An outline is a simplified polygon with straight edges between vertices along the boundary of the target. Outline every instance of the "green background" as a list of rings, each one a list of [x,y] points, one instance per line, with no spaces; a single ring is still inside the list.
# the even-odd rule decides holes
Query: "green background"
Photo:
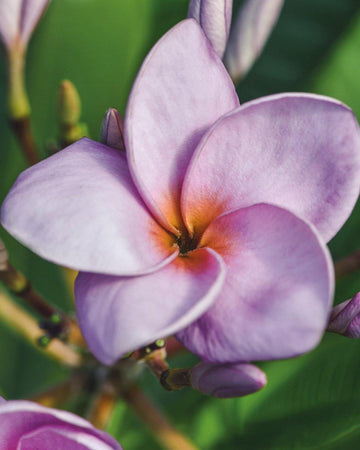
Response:
[[[354,341],[334,335],[326,335],[318,348],[306,355],[295,359],[261,364],[268,376],[268,385],[263,391],[242,399],[219,400],[210,398],[190,390],[174,393],[164,392],[149,374],[143,375],[142,384],[151,397],[169,416],[177,427],[191,438],[201,449],[355,449],[360,445],[360,341]],[[36,137],[44,150],[49,140],[56,138],[56,101],[59,82],[65,78],[72,80],[79,90],[83,105],[83,120],[88,123],[92,137],[97,139],[102,117],[108,107],[116,107],[123,113],[132,82],[146,53],[161,35],[173,25],[186,16],[187,0],[54,0],[31,41],[28,56],[27,77]],[[262,55],[238,89],[241,102],[271,93],[289,91],[308,91],[333,96],[347,103],[360,118],[360,4],[358,0],[287,0],[279,21]],[[66,371],[48,360],[0,323],[0,392],[7,398],[25,398],[67,376]],[[50,301],[68,311],[72,311],[72,300],[64,281],[63,272],[32,254],[0,230],[0,236],[7,244],[13,264],[24,272]],[[17,175],[26,166],[7,125],[5,103],[6,80],[4,58],[0,59],[0,201],[2,201]],[[108,430],[121,442],[125,449],[157,449],[158,445],[132,412],[119,402]],[[360,207],[358,207],[344,228],[330,245],[334,258],[338,258],[360,247]],[[360,289],[360,272],[338,282],[336,297],[337,302],[350,298]],[[186,366],[194,360],[186,354],[172,361],[172,366]]]

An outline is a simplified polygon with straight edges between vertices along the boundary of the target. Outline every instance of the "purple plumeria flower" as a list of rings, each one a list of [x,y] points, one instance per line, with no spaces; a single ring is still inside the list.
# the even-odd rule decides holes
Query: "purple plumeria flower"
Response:
[[[255,366],[251,364],[244,363],[217,365],[209,363],[205,363],[201,362],[192,369],[190,381],[193,388],[205,394],[220,398],[226,398],[239,397],[253,393],[258,391],[266,385],[267,381],[265,373]]]
[[[250,69],[262,51],[277,20],[284,4],[284,0],[247,0],[240,9],[232,27],[225,57],[225,64],[233,80],[238,80],[244,77]]]
[[[95,428],[87,421],[71,413],[41,406],[35,403],[28,401],[6,401],[0,397],[0,448],[4,450],[36,450],[83,450],[87,449],[92,450],[121,450],[122,447],[118,444],[116,440],[106,433]]]
[[[345,301],[337,305],[333,308],[331,313],[327,330],[328,331],[343,335],[349,338],[353,338],[357,339],[360,338],[360,293],[357,293],[353,298]]]
[[[124,125],[125,153],[85,138],[21,174],[4,202],[1,213],[3,226],[16,238],[44,258],[81,271],[75,285],[76,306],[80,326],[91,351],[104,363],[109,365],[125,354],[175,332],[178,339],[203,360],[215,363],[232,363],[292,357],[308,351],[317,345],[326,327],[333,296],[334,280],[333,267],[325,242],[332,238],[350,215],[359,193],[360,179],[360,135],[358,125],[350,109],[336,100],[311,94],[283,94],[262,98],[240,106],[230,77],[195,20],[187,19],[170,30],[154,47],[144,62],[130,95]]]
[[[10,48],[15,45],[25,49],[36,25],[48,4],[50,3],[50,0],[0,0],[0,37],[6,48]]]
[[[189,18],[193,18],[198,21],[207,37],[211,43],[218,56],[222,58],[224,53],[229,35],[231,22],[232,12],[233,0],[190,0],[188,15]]]

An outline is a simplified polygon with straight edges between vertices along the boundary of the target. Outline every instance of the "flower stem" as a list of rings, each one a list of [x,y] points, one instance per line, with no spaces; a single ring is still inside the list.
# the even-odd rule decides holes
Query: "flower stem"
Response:
[[[96,396],[92,405],[90,412],[88,416],[88,420],[97,428],[102,429],[106,428],[111,418],[114,409],[116,404],[117,393],[117,389],[113,384],[109,382],[105,382]]]
[[[358,270],[360,270],[360,250],[356,250],[356,251],[349,255],[341,259],[335,263],[335,275],[337,280]]]
[[[0,239],[0,279],[4,284],[6,288],[24,301],[30,307],[45,319],[49,319],[51,324],[52,319],[55,319],[54,323],[56,330],[56,334],[60,335],[64,334],[71,343],[78,345],[85,346],[81,333],[77,324],[71,319],[48,303],[40,294],[35,291],[30,282],[23,274],[15,269],[8,261],[8,255],[5,247]]]
[[[34,318],[27,313],[2,292],[0,290],[0,320],[6,323],[26,339],[38,349],[40,350],[40,347],[36,344],[43,334]],[[45,348],[41,348],[41,350],[55,360],[67,366],[74,367],[80,366],[82,362],[82,358],[79,353],[58,339],[53,339]]]
[[[155,407],[147,396],[137,387],[132,387],[123,394],[124,399],[135,412],[147,425],[158,441],[165,449],[172,450],[196,450],[196,447],[183,435],[179,432],[171,425],[166,417]]]
[[[8,70],[8,113],[11,126],[29,165],[37,163],[40,159],[32,130],[31,121],[31,110],[25,86],[25,58],[26,50],[19,45],[16,45],[9,49],[7,56]]]
[[[29,400],[40,404],[47,407],[53,407],[57,408],[65,403],[66,401],[80,390],[82,379],[78,371],[77,371],[72,375],[64,382],[52,387],[33,396]]]

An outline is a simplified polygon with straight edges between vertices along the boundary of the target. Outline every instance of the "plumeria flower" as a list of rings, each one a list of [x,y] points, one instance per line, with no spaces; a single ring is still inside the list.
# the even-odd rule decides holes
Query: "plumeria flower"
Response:
[[[190,378],[191,386],[195,389],[205,394],[219,398],[226,398],[239,397],[253,393],[258,391],[266,385],[267,381],[265,373],[255,366],[251,364],[244,363],[217,365],[209,363],[205,363],[201,362],[192,368]]]
[[[261,53],[276,23],[284,4],[284,0],[247,0],[240,9],[234,21],[231,31],[225,57],[225,64],[233,80],[237,81],[245,76]]]
[[[222,58],[224,54],[229,35],[232,15],[233,0],[190,0],[188,15],[189,18],[193,18],[198,21],[207,37],[213,46],[219,57]]]
[[[345,301],[337,305],[332,309],[327,330],[328,331],[343,335],[349,338],[353,338],[357,339],[360,338],[360,293],[357,293],[353,298]]]
[[[0,37],[6,48],[10,48],[16,45],[21,47],[26,48],[33,31],[45,9],[50,2],[50,0],[0,0]]]
[[[56,450],[121,450],[121,447],[116,440],[106,433],[95,428],[87,421],[71,413],[41,406],[35,403],[27,401],[6,401],[0,397],[0,449],[35,450],[47,450],[51,449]]]
[[[195,20],[187,19],[170,30],[153,48],[141,68],[130,95],[124,125],[125,153],[85,138],[21,174],[3,204],[1,214],[3,226],[16,238],[41,256],[53,262],[80,270],[75,286],[76,306],[80,326],[91,351],[105,364],[111,364],[123,355],[158,339],[176,333],[178,339],[203,360],[215,363],[232,363],[292,357],[308,351],[317,345],[326,327],[333,296],[333,268],[325,242],[333,237],[349,216],[359,194],[360,178],[360,137],[358,125],[350,109],[334,99],[308,94],[283,94],[262,98],[240,106],[230,77]]]

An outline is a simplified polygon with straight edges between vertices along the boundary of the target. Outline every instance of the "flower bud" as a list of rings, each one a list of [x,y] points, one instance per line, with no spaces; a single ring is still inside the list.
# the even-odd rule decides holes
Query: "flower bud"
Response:
[[[351,299],[345,301],[335,306],[332,310],[329,321],[328,326],[326,330],[334,333],[340,334],[349,338],[360,338],[360,291]]]
[[[231,31],[225,58],[225,63],[230,74],[233,80],[237,81],[244,77],[260,54],[267,41],[270,34],[278,18],[285,0],[248,0],[240,9]]]
[[[257,367],[251,364],[245,363],[227,364],[219,365],[201,362],[192,369],[191,377],[190,381],[193,388],[205,394],[220,398],[224,398],[239,397],[253,393],[259,390],[265,386],[267,382],[266,374]]]
[[[104,144],[110,147],[120,150],[125,151],[125,147],[123,135],[124,124],[123,123],[123,119],[119,112],[115,109],[111,108],[106,113],[101,126],[100,137],[100,141]]]
[[[230,29],[232,12],[232,8],[233,0],[191,0],[190,3],[187,17],[196,19],[201,26],[205,34],[211,43],[214,49],[220,58],[222,58],[225,51]]]
[[[68,80],[64,80],[60,85],[58,103],[58,114],[60,129],[60,140],[63,147],[70,145],[83,137],[88,135],[88,130],[86,124],[80,123],[81,113],[81,102],[79,94],[76,88],[72,82]]]
[[[0,38],[8,49],[20,44],[21,48],[26,48],[27,45],[33,31],[50,0],[0,0]]]
[[[106,433],[95,428],[87,421],[71,413],[41,406],[29,401],[6,401],[0,397],[0,441],[2,449],[46,449],[50,448],[59,449],[86,449],[121,450],[121,447],[116,440]]]

